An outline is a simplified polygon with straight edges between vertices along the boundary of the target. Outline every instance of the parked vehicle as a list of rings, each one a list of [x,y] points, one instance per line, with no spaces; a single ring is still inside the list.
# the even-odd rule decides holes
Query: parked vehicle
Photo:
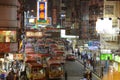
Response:
[[[32,63],[34,62],[29,62],[28,64],[27,62],[26,68],[26,72],[28,80],[46,80],[46,73],[45,69],[42,64],[36,62]]]
[[[62,65],[60,61],[55,59],[50,59],[48,62],[48,73],[49,77],[48,75],[49,79],[60,79],[64,77],[64,65]]]
[[[67,54],[66,56],[66,60],[75,61],[76,59],[76,58],[74,54]]]

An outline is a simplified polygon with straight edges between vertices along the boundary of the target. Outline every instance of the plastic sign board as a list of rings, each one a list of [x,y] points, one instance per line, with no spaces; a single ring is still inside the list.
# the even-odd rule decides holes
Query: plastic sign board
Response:
[[[39,32],[27,31],[26,33],[26,37],[42,37],[43,33],[42,35],[42,32]]]
[[[103,60],[113,60],[113,58],[112,54],[103,53],[100,55],[100,59]]]
[[[46,1],[43,0],[41,1],[37,1],[37,20],[47,20],[47,1],[45,0]]]
[[[40,24],[46,24],[51,25],[51,17],[48,17],[47,20],[37,20],[37,22],[35,23]]]
[[[116,55],[115,57],[114,55],[114,59],[115,61],[120,63],[120,56]]]
[[[39,18],[40,20],[44,20],[45,18],[45,4],[46,3],[42,2],[40,4],[39,10],[40,8],[39,13]]]

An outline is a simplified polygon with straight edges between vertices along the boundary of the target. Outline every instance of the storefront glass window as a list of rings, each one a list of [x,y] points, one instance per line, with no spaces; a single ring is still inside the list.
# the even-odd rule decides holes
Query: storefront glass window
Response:
[[[16,42],[16,31],[0,31],[0,42]]]

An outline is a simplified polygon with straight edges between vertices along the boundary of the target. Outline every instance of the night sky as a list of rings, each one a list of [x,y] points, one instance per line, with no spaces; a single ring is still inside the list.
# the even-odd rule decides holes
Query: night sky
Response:
[[[37,0],[26,0],[27,6],[28,4],[28,9],[31,10],[36,10],[37,6],[36,3],[37,5]]]

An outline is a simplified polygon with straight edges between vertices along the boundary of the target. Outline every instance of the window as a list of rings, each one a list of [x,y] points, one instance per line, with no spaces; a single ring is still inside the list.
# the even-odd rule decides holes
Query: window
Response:
[[[113,15],[114,13],[114,5],[105,5],[105,14],[109,15]]]

